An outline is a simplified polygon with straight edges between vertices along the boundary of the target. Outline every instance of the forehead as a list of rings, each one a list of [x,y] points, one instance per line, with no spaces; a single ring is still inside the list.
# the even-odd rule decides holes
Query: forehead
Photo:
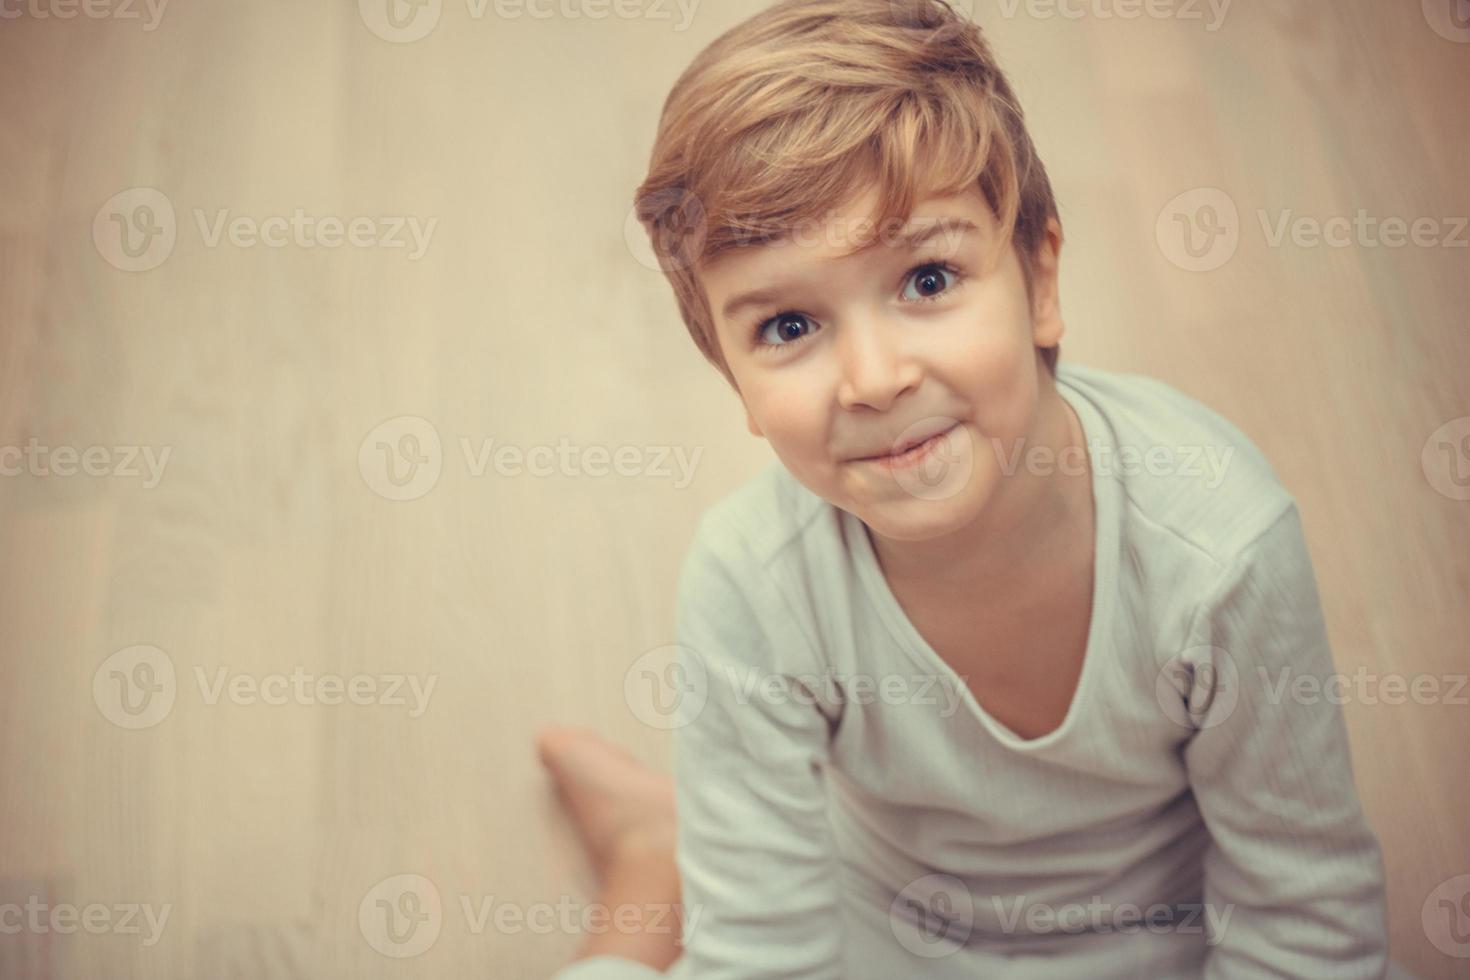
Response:
[[[738,291],[787,280],[805,270],[845,265],[857,267],[890,261],[895,254],[906,255],[919,248],[937,248],[949,255],[967,232],[988,244],[998,231],[998,223],[978,187],[958,193],[928,196],[918,200],[907,219],[878,220],[878,200],[875,191],[866,191],[820,217],[792,220],[789,230],[778,239],[759,244],[732,248],[699,265],[697,272],[716,318],[721,318],[722,307]]]
[[[820,216],[809,216],[792,220],[782,235],[769,241],[729,249],[700,265],[700,272],[710,272],[743,259],[780,253],[784,262],[800,251],[804,259],[839,259],[892,248],[904,248],[910,244],[909,237],[946,218],[966,219],[988,234],[995,229],[997,222],[980,191],[973,187],[962,192],[944,195],[932,195],[918,200],[907,219],[894,218],[879,221],[877,192],[869,190]]]

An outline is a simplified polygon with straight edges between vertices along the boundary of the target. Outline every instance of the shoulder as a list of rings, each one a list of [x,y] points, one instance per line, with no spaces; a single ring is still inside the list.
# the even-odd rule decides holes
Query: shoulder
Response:
[[[815,583],[833,576],[813,573],[812,554],[824,555],[823,569],[841,549],[835,508],[797,482],[777,460],[711,504],[701,516],[680,568],[676,604],[681,641],[699,648],[738,650],[740,659],[763,663],[772,671],[792,667],[810,668],[818,659]]]
[[[800,484],[777,459],[709,505],[700,518],[680,571],[680,603],[699,600],[710,601],[721,595],[753,613],[771,615],[790,610],[791,590],[810,576],[806,554],[817,542],[824,554],[837,547],[835,507]]]
[[[1290,509],[1294,509],[1295,501],[1260,448],[1223,414],[1166,382],[1143,374],[1110,371],[1066,362],[1059,364],[1059,384],[1086,398],[1105,422],[1105,430],[1097,440],[1089,434],[1089,454],[1104,475],[1117,480],[1131,517],[1152,524],[1188,548],[1207,556],[1217,568],[1233,563]]]
[[[699,520],[690,553],[754,571],[766,569],[794,544],[803,533],[831,511],[831,505],[800,484],[779,461],[772,461],[750,478],[731,490],[708,507]]]

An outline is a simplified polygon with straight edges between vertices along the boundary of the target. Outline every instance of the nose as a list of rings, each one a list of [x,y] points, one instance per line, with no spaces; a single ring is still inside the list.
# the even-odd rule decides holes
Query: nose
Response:
[[[923,374],[919,364],[909,353],[901,338],[895,335],[899,328],[877,317],[863,322],[853,324],[844,329],[840,341],[841,379],[838,392],[838,401],[845,410],[864,405],[879,411],[886,411],[901,394],[918,387]]]

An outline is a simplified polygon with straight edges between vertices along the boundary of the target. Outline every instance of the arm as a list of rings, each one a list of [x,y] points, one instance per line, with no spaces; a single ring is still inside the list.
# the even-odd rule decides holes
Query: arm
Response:
[[[1194,731],[1182,752],[1193,790],[1212,840],[1204,856],[1205,901],[1214,919],[1224,922],[1208,959],[1205,980],[1329,976],[1342,980],[1383,978],[1387,964],[1386,906],[1380,845],[1361,808],[1353,778],[1348,739],[1335,687],[1326,683],[1335,670],[1297,508],[1294,503],[1228,567],[1196,617],[1185,656],[1194,683],[1185,696]],[[1321,683],[1305,695],[1293,693],[1293,682],[1306,675]]]
[[[819,767],[828,763],[829,709],[807,696],[790,697],[795,674],[811,676],[822,672],[809,640],[799,632],[778,587],[733,534],[705,521],[680,571],[676,631],[687,682],[696,695],[683,724],[674,730],[674,762],[678,818],[678,856],[687,928],[683,974],[701,980],[776,978],[835,980],[840,976],[841,927],[835,857],[827,821],[825,783]],[[774,698],[762,692],[762,684],[771,676],[788,678]]]

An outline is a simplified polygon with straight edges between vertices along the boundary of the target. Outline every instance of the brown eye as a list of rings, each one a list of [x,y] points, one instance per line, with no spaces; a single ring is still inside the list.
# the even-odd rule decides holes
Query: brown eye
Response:
[[[759,329],[758,340],[770,346],[785,346],[802,339],[809,334],[806,328],[810,328],[810,322],[804,315],[795,313],[783,313],[764,322]],[[770,337],[780,338],[774,340]]]
[[[909,296],[907,287],[905,291],[905,298],[920,300],[934,298],[951,288],[953,275],[944,265],[930,264],[915,269],[911,275],[911,281],[918,291],[918,295]]]

